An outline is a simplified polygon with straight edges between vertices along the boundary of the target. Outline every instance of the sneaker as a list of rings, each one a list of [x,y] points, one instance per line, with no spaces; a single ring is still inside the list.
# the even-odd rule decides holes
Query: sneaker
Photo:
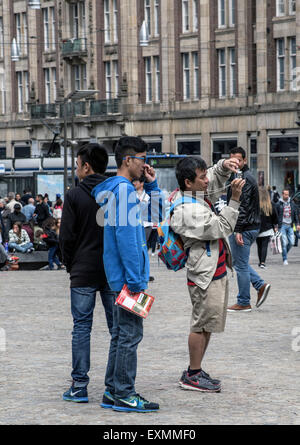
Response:
[[[234,304],[233,306],[227,308],[227,311],[230,312],[250,312],[252,310],[251,305],[249,305],[243,306],[238,304]]]
[[[258,296],[256,304],[256,307],[260,307],[264,302],[266,299],[270,289],[271,285],[266,283],[259,289],[258,294]]]
[[[67,401],[71,401],[79,403],[86,403],[88,402],[88,398],[87,387],[77,387],[77,388],[72,385],[69,390],[64,393],[63,396],[63,400]]]
[[[286,260],[284,260],[283,263],[283,265],[287,266],[288,265],[288,261]]]
[[[151,282],[155,280],[155,279],[153,276],[149,276],[149,282]]]
[[[258,266],[261,267],[259,268],[266,269],[266,265],[262,263]]]
[[[114,397],[109,391],[105,391],[102,399],[102,403],[100,405],[101,407],[106,409],[113,408],[113,406],[115,401]]]
[[[204,378],[210,381],[215,385],[221,385],[221,381],[220,380],[211,378],[209,374],[207,373],[202,369],[201,369],[200,373],[202,376]],[[183,373],[180,381],[183,381],[185,377],[188,372],[186,369]]]
[[[192,376],[188,375],[187,371],[184,371],[181,378],[179,382],[179,386],[180,386],[184,389],[189,390],[193,390],[203,392],[220,392],[221,388],[220,384],[215,384],[210,380],[204,377],[203,378],[202,369],[200,372]]]
[[[118,399],[116,398],[113,406],[113,410],[117,411],[128,412],[138,412],[142,413],[147,412],[154,412],[159,409],[159,405],[156,403],[150,402],[145,399],[137,394],[136,395],[130,396],[126,398],[122,398]]]

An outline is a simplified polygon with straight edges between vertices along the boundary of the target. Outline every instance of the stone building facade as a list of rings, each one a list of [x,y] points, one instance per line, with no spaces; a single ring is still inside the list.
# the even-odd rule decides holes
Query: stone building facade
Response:
[[[143,136],[154,153],[200,154],[209,165],[228,154],[231,147],[239,145],[246,149],[250,168],[264,184],[276,185],[279,189],[287,186],[294,192],[299,182],[300,74],[300,0],[40,0],[40,9],[32,9],[27,0],[1,0],[0,5],[0,163],[4,164],[6,172],[0,176],[0,196],[10,189],[23,188],[30,180],[30,169],[41,172],[63,160],[63,130],[66,123],[68,139],[74,139],[81,144],[91,140],[103,143],[112,154],[115,141],[123,134]],[[97,90],[92,99],[75,102],[67,101],[67,119],[64,118],[62,103],[73,90]],[[147,46],[140,45],[140,29],[145,20],[150,37]],[[19,52],[19,60],[11,61],[11,43],[15,37]]]

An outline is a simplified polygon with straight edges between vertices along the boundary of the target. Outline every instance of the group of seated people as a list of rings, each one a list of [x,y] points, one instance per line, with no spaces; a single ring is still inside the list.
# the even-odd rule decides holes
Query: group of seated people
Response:
[[[60,227],[61,215],[56,212],[55,216],[60,216],[59,218],[54,217],[54,212],[49,213],[44,221],[38,221],[34,212],[29,220],[24,216],[23,209],[17,202],[14,206],[14,211],[9,214],[7,218],[6,231],[0,229],[0,269],[8,265],[10,260],[10,254],[26,253],[30,253],[34,251],[48,251],[49,270],[54,270],[54,262],[58,268],[63,268],[60,261],[59,242],[59,233]],[[1,226],[4,228],[4,224]]]

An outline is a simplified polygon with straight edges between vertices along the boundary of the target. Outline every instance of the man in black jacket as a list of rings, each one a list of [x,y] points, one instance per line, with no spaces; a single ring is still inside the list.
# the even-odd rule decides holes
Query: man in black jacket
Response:
[[[38,196],[37,194],[37,202],[34,215],[32,216],[36,217],[37,225],[38,223],[39,227],[42,227],[43,222],[48,218],[50,217],[49,208],[44,202],[44,198],[43,195],[39,194]]]
[[[250,282],[257,291],[257,298],[256,307],[260,307],[266,299],[270,288],[270,284],[265,283],[253,268],[249,264],[250,251],[251,246],[258,236],[260,227],[260,211],[258,187],[255,179],[251,174],[247,165],[246,152],[241,146],[231,149],[230,156],[239,160],[239,167],[243,177],[246,181],[242,191],[238,220],[233,234],[229,238],[233,261],[233,266],[237,273],[238,289],[237,303],[227,309],[230,312],[247,312],[251,311],[250,298]],[[231,195],[231,186],[228,190],[227,201],[229,202]],[[231,181],[235,178],[232,174]]]
[[[77,167],[76,174],[81,182],[78,186],[70,190],[65,197],[59,238],[63,261],[70,276],[71,298],[71,308],[74,326],[72,334],[72,365],[73,369],[71,374],[73,381],[71,388],[62,395],[64,400],[79,402],[88,402],[87,386],[89,382],[88,374],[90,367],[90,337],[97,291],[99,290],[104,308],[108,328],[111,333],[112,325],[112,312],[114,300],[114,295],[108,287],[103,264],[103,228],[97,224],[96,215],[99,207],[91,196],[92,189],[107,178],[103,175],[106,169],[108,161],[108,156],[104,146],[89,143],[80,149],[77,155]]]
[[[22,224],[26,222],[26,218],[24,214],[23,214],[21,210],[22,208],[20,204],[16,203],[14,206],[14,211],[10,214],[8,216],[8,223],[7,230],[13,229],[12,228],[14,223],[17,222],[21,222]]]

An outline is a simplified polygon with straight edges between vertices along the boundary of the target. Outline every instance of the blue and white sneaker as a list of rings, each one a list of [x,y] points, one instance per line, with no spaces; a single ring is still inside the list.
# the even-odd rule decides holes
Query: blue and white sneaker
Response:
[[[156,403],[150,402],[145,399],[136,393],[135,395],[124,398],[119,399],[115,398],[115,402],[113,406],[113,410],[117,411],[128,412],[137,412],[141,413],[150,412],[154,412],[159,409],[159,405]]]
[[[87,387],[77,387],[77,388],[72,385],[69,390],[64,393],[63,396],[63,400],[67,401],[71,401],[79,403],[87,403],[88,401],[88,396]]]
[[[105,391],[103,396],[102,403],[99,405],[103,408],[108,409],[113,408],[113,407],[115,400],[114,396],[108,391]]]

